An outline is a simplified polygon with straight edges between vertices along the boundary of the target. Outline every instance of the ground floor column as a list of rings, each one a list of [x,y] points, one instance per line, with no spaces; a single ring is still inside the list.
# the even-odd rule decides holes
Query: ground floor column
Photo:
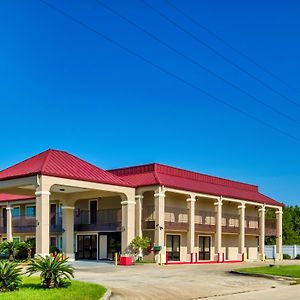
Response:
[[[6,227],[7,231],[7,241],[12,241],[13,239],[12,221],[12,213],[13,207],[9,206],[7,206],[6,209],[6,221],[7,225],[6,223],[7,229]]]
[[[138,236],[142,237],[142,221],[143,223],[142,215],[143,197],[142,195],[137,195],[135,196],[136,204],[136,236]]]
[[[41,185],[35,193],[36,197],[36,254],[44,256],[49,254],[49,241],[50,237],[49,232],[49,200],[50,194],[49,190],[45,189],[43,189]]]
[[[216,202],[214,203],[215,207],[215,221],[216,225],[215,242],[215,254],[217,255],[217,259],[218,261],[222,261],[223,260],[222,241],[222,198],[221,198]]]
[[[265,259],[265,208],[264,206],[259,209],[259,225],[260,229],[259,242],[259,256],[260,260],[264,261]]]
[[[161,246],[161,250],[160,253],[156,253],[155,259],[156,263],[160,261],[160,254],[162,257],[162,261],[165,262],[165,257],[166,253],[165,248],[166,248],[165,241],[165,194],[161,186],[155,191],[154,195],[155,217],[155,238],[154,242],[155,246]]]
[[[70,261],[74,260],[75,259],[74,250],[74,206],[71,206],[63,205],[62,210],[62,226],[63,230],[62,239],[62,249],[65,255],[65,257],[68,257]]]
[[[195,204],[196,200],[195,197],[191,197],[186,200],[187,201],[188,213],[188,225],[187,244],[187,253],[193,255],[195,251],[194,246],[195,248]],[[191,258],[191,259],[195,260],[192,258]]]
[[[239,217],[240,215],[239,222],[239,253],[241,257],[241,259],[245,258],[245,205],[243,202],[242,204],[238,206],[239,212]]]
[[[282,209],[280,209],[276,211],[276,259],[281,260],[282,260],[282,216],[283,212]]]
[[[154,196],[155,212],[155,245],[160,246],[164,246],[164,232],[165,212],[165,193],[160,189],[155,192]]]
[[[135,203],[134,195],[131,196],[126,198],[124,196],[124,200],[121,202],[122,208],[122,213],[121,244],[121,250],[123,254],[126,250],[129,245],[135,236],[135,207],[136,201]]]

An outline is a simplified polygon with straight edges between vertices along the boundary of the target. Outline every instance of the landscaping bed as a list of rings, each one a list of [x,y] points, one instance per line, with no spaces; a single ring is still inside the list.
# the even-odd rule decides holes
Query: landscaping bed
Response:
[[[73,280],[71,285],[67,287],[63,288],[53,289],[45,289],[41,286],[39,277],[28,277],[22,276],[23,283],[19,290],[11,292],[0,293],[0,299],[11,300],[16,300],[14,299],[23,300],[51,300],[55,299],[72,300],[99,300],[106,293],[106,288],[97,284],[87,283]]]

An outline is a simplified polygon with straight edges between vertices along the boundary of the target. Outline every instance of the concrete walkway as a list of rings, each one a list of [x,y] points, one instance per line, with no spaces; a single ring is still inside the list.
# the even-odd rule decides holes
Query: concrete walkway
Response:
[[[242,276],[228,273],[228,271],[241,267],[247,267],[260,265],[269,263],[263,263],[223,264],[201,265],[184,265],[158,266],[154,264],[137,265],[130,267],[115,266],[110,263],[88,262],[75,262],[74,265],[76,269],[76,279],[101,284],[112,289],[112,300],[127,299],[146,299],[199,299],[203,298],[214,299],[265,299],[271,297],[274,299],[289,299],[295,293],[299,295],[300,289],[298,286],[289,286],[287,281],[278,281],[262,278]]]

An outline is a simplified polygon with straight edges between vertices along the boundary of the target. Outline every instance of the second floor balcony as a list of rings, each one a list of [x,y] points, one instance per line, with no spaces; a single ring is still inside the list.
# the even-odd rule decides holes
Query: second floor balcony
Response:
[[[36,216],[30,215],[15,215],[17,216],[12,216],[12,226],[13,232],[14,234],[23,233],[29,233],[31,234],[35,233],[37,223],[36,218]],[[51,215],[50,213],[49,227],[50,233],[61,233],[62,231],[62,217],[61,213],[52,213]],[[6,233],[7,229],[7,217],[5,216],[6,217],[1,217],[0,222],[1,226],[0,227],[0,233]]]
[[[188,209],[172,207],[165,207],[165,230],[173,230],[188,231]],[[216,233],[216,223],[215,212],[213,211],[195,210],[195,232],[199,232]],[[240,216],[237,214],[222,214],[222,233],[234,233],[238,234],[240,230]],[[155,229],[155,215],[154,206],[148,206],[143,208],[143,229]],[[259,218],[255,216],[245,216],[245,233],[248,234],[259,235]],[[265,235],[270,235],[268,236],[276,235],[276,219],[265,219]]]
[[[74,219],[74,227],[76,231],[121,231],[122,212],[120,207],[115,209],[107,209],[99,210],[92,212],[88,210],[75,210]]]

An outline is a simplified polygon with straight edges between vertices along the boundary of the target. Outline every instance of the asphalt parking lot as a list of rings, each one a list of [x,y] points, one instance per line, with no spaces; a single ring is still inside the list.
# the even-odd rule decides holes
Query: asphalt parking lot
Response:
[[[115,300],[122,299],[200,299],[218,299],[222,300],[233,299],[264,299],[272,297],[272,300],[279,299],[290,299],[295,294],[300,295],[300,286],[289,286],[289,282],[282,280],[274,280],[263,278],[251,277],[232,274],[228,271],[241,267],[256,266],[269,263],[210,264],[208,265],[178,265],[160,266],[153,264],[136,265],[129,267],[115,266],[111,263],[91,262],[76,261],[74,265],[76,269],[76,279],[101,284],[113,290],[111,299]]]

